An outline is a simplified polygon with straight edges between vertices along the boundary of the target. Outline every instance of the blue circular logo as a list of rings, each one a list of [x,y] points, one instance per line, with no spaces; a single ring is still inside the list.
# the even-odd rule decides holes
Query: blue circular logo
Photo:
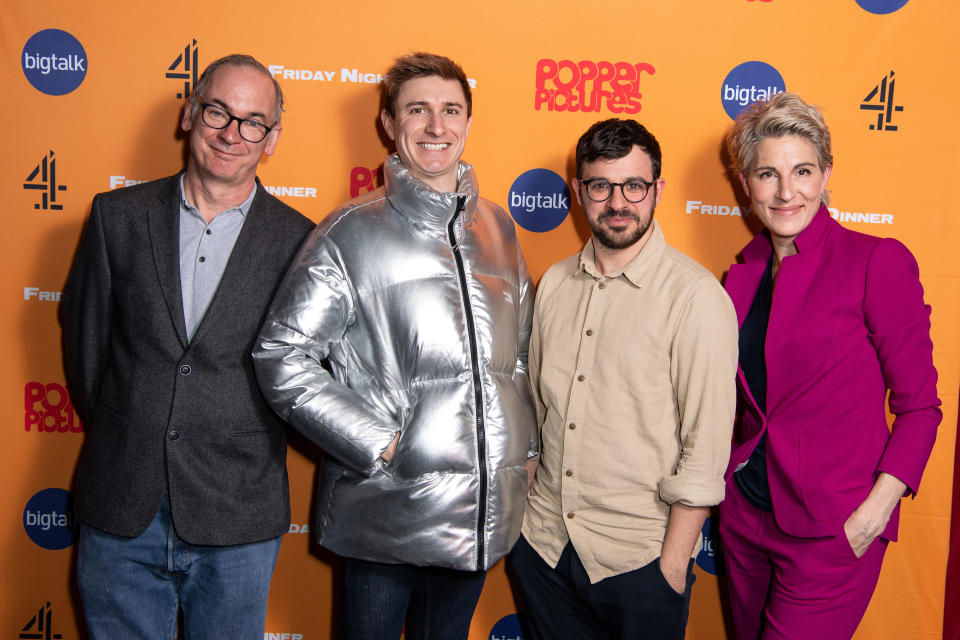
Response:
[[[556,228],[567,216],[570,210],[570,193],[566,181],[555,172],[545,169],[532,169],[521,174],[513,183],[508,194],[509,209],[516,223],[528,231],[545,232]]]
[[[857,4],[863,9],[871,13],[878,14],[887,14],[895,12],[905,6],[909,0],[856,0]]]
[[[696,564],[701,567],[704,571],[712,575],[717,575],[719,567],[722,569],[722,563],[721,546],[715,517],[711,516],[706,519],[702,529],[702,544],[696,558]]]
[[[43,93],[50,95],[64,95],[73,91],[83,82],[87,69],[87,56],[81,43],[70,33],[57,29],[47,29],[35,33],[24,45],[21,62],[24,74],[32,86]]]
[[[739,113],[752,103],[769,99],[776,93],[785,91],[785,83],[780,73],[773,67],[765,62],[757,61],[748,61],[737,66],[728,73],[721,88],[721,99],[724,110],[731,119],[735,119]]]
[[[44,548],[54,550],[63,549],[70,546],[74,543],[76,532],[73,511],[73,495],[64,489],[48,488],[38,492],[28,502],[23,513],[23,525],[27,534],[34,543]]]
[[[495,624],[490,633],[489,640],[525,640],[521,630],[517,614],[511,614],[502,618]]]

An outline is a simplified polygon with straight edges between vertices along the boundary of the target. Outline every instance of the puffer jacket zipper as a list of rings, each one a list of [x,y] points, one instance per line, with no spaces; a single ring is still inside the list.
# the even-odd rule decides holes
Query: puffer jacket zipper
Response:
[[[478,350],[472,306],[470,300],[463,259],[455,232],[455,226],[464,209],[466,196],[458,196],[456,209],[447,229],[450,245],[456,262],[465,312],[470,351],[475,400],[476,429],[478,453],[479,485],[479,504],[477,526],[477,570],[484,570],[485,548],[485,529],[487,510],[487,495],[488,489],[482,387],[480,375]]]

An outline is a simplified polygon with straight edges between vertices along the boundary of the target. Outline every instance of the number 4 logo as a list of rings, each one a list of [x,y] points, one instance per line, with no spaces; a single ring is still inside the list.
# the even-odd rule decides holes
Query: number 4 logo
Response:
[[[43,606],[41,606],[37,613],[26,623],[18,637],[20,640],[54,640],[62,638],[62,634],[53,632],[52,623],[52,607],[49,601]]]
[[[902,112],[904,108],[902,105],[894,105],[895,73],[891,70],[867,95],[863,100],[860,106],[860,110],[877,112],[876,124],[869,124],[870,131],[898,131],[898,126],[891,123],[894,112]]]

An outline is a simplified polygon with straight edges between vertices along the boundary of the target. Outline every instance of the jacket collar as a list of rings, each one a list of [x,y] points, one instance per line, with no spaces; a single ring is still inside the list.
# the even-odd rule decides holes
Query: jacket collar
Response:
[[[387,158],[384,164],[384,175],[386,196],[394,208],[416,225],[432,230],[445,232],[447,226],[457,211],[457,202],[459,197],[465,197],[461,219],[465,225],[472,217],[478,200],[478,185],[476,175],[471,165],[461,161],[458,168],[458,186],[456,192],[440,193],[412,175],[403,165],[396,153]]]
[[[653,230],[646,243],[637,255],[618,272],[603,275],[598,268],[595,261],[594,239],[592,238],[587,242],[581,253],[579,265],[581,271],[585,272],[595,278],[616,278],[622,275],[634,286],[640,288],[648,281],[659,262],[666,246],[665,237],[656,219],[652,220]]]
[[[805,229],[796,237],[795,242],[799,254],[816,252],[821,245],[829,228],[835,223],[831,217],[826,206],[822,204]],[[765,230],[755,236],[753,240],[746,245],[742,251],[744,263],[767,262],[772,252],[772,246],[768,231]]]

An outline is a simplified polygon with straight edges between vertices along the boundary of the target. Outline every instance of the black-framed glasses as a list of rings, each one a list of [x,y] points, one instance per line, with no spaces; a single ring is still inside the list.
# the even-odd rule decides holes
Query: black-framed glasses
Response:
[[[593,179],[579,181],[584,188],[588,197],[595,202],[604,202],[611,198],[615,187],[620,187],[623,198],[632,203],[638,203],[644,200],[648,193],[650,186],[655,183],[636,178],[620,183],[612,182],[604,178],[591,178]]]
[[[226,128],[234,121],[238,122],[240,136],[245,140],[252,143],[260,143],[276,125],[268,126],[255,120],[243,119],[233,115],[218,105],[211,103],[201,103],[201,113],[203,122],[209,127],[220,130]]]

